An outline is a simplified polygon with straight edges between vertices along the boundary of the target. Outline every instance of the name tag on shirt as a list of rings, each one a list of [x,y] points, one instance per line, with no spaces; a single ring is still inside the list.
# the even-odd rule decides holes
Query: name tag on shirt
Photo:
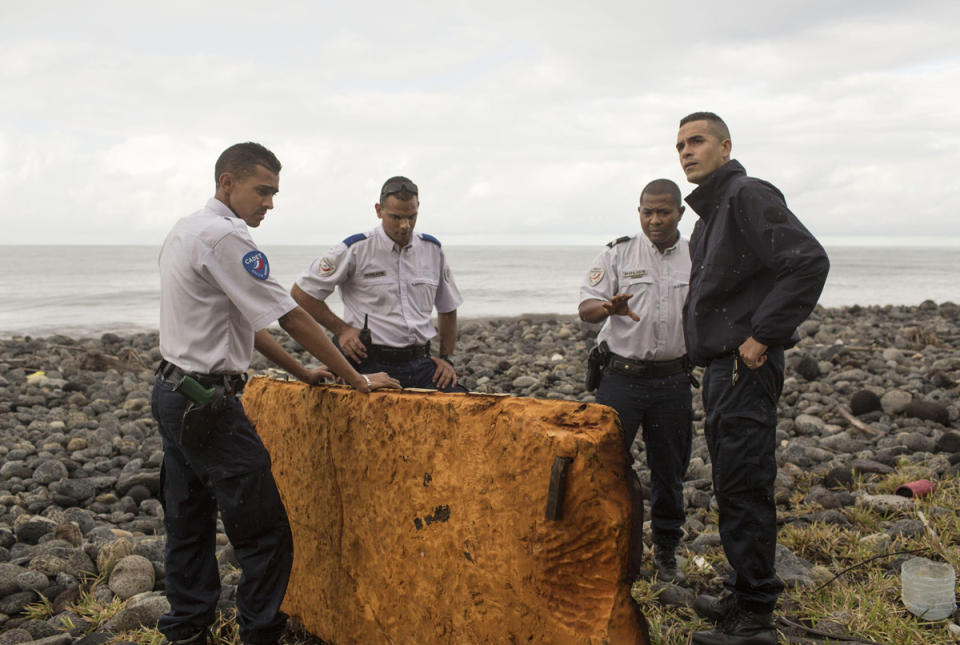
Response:
[[[382,270],[380,271],[369,272],[363,274],[363,279],[382,277],[386,275],[386,271]]]
[[[636,270],[625,271],[623,275],[625,279],[632,279],[644,277],[648,273],[646,269],[640,269]]]

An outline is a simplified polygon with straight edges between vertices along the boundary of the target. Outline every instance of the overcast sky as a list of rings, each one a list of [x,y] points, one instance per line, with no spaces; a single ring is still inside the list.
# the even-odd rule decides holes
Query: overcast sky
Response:
[[[213,164],[220,151],[236,141],[257,140],[273,150],[284,164],[276,206],[253,236],[261,244],[326,244],[377,225],[373,206],[384,178],[405,173],[421,186],[419,231],[433,233],[447,244],[597,243],[640,229],[635,206],[640,190],[651,179],[667,176],[689,192],[674,150],[678,119],[695,110],[719,112],[731,128],[734,155],[751,174],[776,183],[801,221],[825,241],[870,237],[890,241],[911,237],[960,241],[960,2],[887,1],[569,2],[171,2],[4,2],[0,6],[0,193],[4,199],[0,244],[159,244],[174,220],[199,208],[213,193]],[[690,231],[696,216],[686,213],[683,230]]]

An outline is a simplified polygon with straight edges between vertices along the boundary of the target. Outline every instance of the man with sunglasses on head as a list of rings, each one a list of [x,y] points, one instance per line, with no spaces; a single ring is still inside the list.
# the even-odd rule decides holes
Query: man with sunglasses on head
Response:
[[[414,234],[419,208],[418,186],[408,178],[396,175],[383,184],[375,211],[382,224],[369,232],[352,235],[315,260],[292,288],[292,297],[321,324],[334,334],[342,352],[363,371],[383,371],[399,381],[403,387],[432,388],[447,392],[467,390],[457,383],[457,375],[452,361],[457,331],[457,308],[462,301],[439,241],[429,234]],[[332,312],[325,300],[338,286],[345,311],[342,319]],[[437,327],[430,321],[434,307],[437,311]],[[437,356],[431,356],[431,347],[435,338]]]

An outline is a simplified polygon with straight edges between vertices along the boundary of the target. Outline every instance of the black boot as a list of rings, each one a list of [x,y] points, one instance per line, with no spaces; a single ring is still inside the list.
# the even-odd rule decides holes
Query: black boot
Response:
[[[693,604],[693,608],[698,615],[716,622],[720,622],[725,619],[728,615],[732,614],[736,607],[736,599],[734,593],[727,588],[718,596],[714,596],[703,594],[696,598]]]
[[[674,549],[654,546],[654,563],[658,577],[662,582],[666,582],[680,584],[684,583],[686,579],[684,572],[678,567]]]
[[[717,629],[694,632],[692,639],[693,645],[777,645],[777,632],[770,613],[755,613],[738,607]]]
[[[208,629],[205,629],[188,638],[172,641],[166,640],[171,645],[209,645],[213,643],[213,640]]]

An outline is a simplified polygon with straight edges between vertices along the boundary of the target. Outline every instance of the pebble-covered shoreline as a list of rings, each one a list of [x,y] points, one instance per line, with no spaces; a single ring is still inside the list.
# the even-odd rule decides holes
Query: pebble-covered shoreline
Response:
[[[115,633],[152,623],[164,612],[162,511],[158,497],[162,452],[149,404],[153,367],[159,359],[156,332],[85,339],[62,337],[0,339],[0,645],[36,641],[47,643],[103,643]],[[821,521],[843,523],[843,506],[890,503],[889,497],[829,488],[854,474],[888,473],[903,459],[917,465],[932,479],[959,471],[960,455],[960,309],[955,304],[926,302],[916,307],[849,307],[817,310],[800,329],[801,343],[787,353],[787,373],[780,405],[777,498],[786,505],[798,476],[822,476],[825,486],[814,486],[807,498],[823,507]],[[455,362],[462,382],[472,391],[593,401],[583,387],[586,354],[599,328],[572,318],[538,316],[461,322]],[[692,551],[717,545],[716,527],[710,524],[710,466],[702,433],[702,404],[696,394],[693,459],[684,485],[688,514],[684,547]],[[102,603],[132,599],[105,625],[91,634],[89,618],[71,609],[78,600],[91,597]],[[225,535],[219,534],[223,608],[232,608],[239,574]],[[43,596],[50,601],[49,616],[38,617],[23,610]],[[791,574],[784,565],[780,576],[805,576],[802,566]],[[284,346],[303,357],[291,340],[281,335]],[[251,367],[259,371],[269,367],[260,356]],[[641,479],[647,486],[650,477],[641,469]]]

